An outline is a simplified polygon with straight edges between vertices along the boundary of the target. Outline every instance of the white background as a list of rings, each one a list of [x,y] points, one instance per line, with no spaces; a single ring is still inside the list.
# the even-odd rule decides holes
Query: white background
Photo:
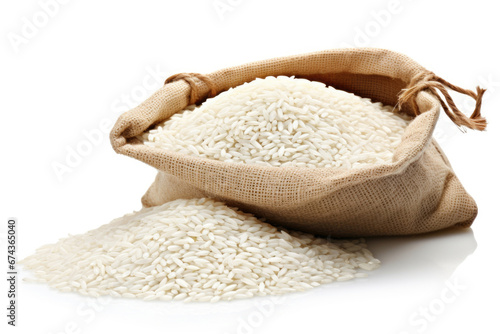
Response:
[[[215,304],[190,304],[109,299],[97,301],[74,294],[65,294],[41,285],[19,282],[18,327],[6,326],[6,281],[1,279],[1,326],[11,333],[302,333],[325,332],[358,333],[444,333],[499,332],[498,237],[500,233],[498,188],[499,100],[500,82],[498,37],[500,22],[492,1],[478,0],[473,2],[417,0],[339,1],[299,1],[229,0],[177,1],[155,0],[69,1],[49,8],[50,17],[43,13],[42,1],[20,1],[3,1],[0,9],[1,35],[0,85],[2,121],[1,199],[2,239],[1,252],[6,253],[5,236],[7,217],[18,217],[19,257],[24,258],[40,246],[72,233],[82,233],[140,207],[140,198],[156,175],[154,169],[130,158],[115,154],[108,141],[108,129],[99,129],[103,122],[113,124],[119,114],[140,102],[161,86],[164,78],[179,72],[207,73],[221,68],[266,58],[346,46],[377,46],[405,53],[450,82],[470,89],[479,84],[489,89],[483,101],[483,113],[489,121],[488,131],[462,133],[442,114],[436,135],[464,186],[479,204],[479,214],[472,229],[444,232],[414,237],[369,239],[369,246],[384,265],[365,279],[327,285],[308,292],[289,295],[277,300],[266,298]],[[94,134],[94,143],[87,150],[87,154],[58,177],[53,165],[65,164],[70,151],[84,147],[89,132]],[[463,96],[455,95],[458,106],[470,112],[471,103]],[[6,255],[1,255],[2,271],[6,270]]]

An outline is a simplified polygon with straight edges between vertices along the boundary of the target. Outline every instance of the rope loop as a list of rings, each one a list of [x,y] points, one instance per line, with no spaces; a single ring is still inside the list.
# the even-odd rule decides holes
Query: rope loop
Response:
[[[200,98],[199,88],[196,82],[195,78],[205,83],[209,88],[208,98],[213,97],[217,95],[217,91],[213,82],[208,76],[202,74],[196,73],[179,73],[169,77],[165,80],[165,84],[167,84],[175,81],[182,80],[186,81],[190,86],[191,90],[189,98],[189,105],[197,103]]]

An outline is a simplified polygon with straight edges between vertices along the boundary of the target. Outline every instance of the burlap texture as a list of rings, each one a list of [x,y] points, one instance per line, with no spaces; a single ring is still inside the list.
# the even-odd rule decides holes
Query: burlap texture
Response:
[[[117,152],[140,160],[158,169],[157,178],[142,199],[144,206],[149,207],[180,198],[209,197],[217,199],[285,227],[323,235],[342,237],[415,234],[437,230],[452,226],[470,227],[477,214],[477,205],[458,180],[443,152],[431,137],[440,112],[440,101],[426,90],[418,92],[415,100],[421,112],[409,125],[391,163],[350,170],[267,167],[223,162],[195,157],[143,145],[136,137],[154,125],[167,119],[187,106],[190,98],[191,86],[183,79],[165,85],[139,106],[120,116],[110,135],[113,147]],[[261,77],[283,75],[300,77],[323,82],[336,88],[391,105],[397,105],[399,94],[412,80],[430,72],[406,56],[387,50],[366,48],[362,49],[338,49],[261,61],[220,70],[207,75],[218,93]],[[205,81],[195,79],[200,103],[207,97],[209,86]],[[414,114],[406,104],[401,111]]]

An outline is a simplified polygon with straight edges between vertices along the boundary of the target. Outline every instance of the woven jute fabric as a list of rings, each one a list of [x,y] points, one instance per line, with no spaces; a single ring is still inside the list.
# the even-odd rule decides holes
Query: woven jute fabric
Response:
[[[441,229],[452,226],[470,227],[477,214],[476,203],[462,186],[445,155],[432,136],[442,106],[457,125],[483,129],[486,124],[479,111],[482,91],[459,91],[477,100],[477,112],[469,118],[460,113],[450,98],[441,99],[437,93],[456,88],[404,55],[383,49],[337,49],[260,61],[224,69],[205,75],[186,73],[169,78],[164,86],[139,106],[120,116],[110,135],[112,145],[116,152],[135,158],[158,169],[158,176],[142,199],[144,207],[154,206],[179,198],[211,197],[266,219],[273,224],[316,234],[344,237],[417,234]],[[135,137],[193,103],[202,103],[206,98],[255,79],[279,75],[293,76],[321,82],[388,105],[398,106],[395,112],[403,112],[414,116],[395,152],[391,163],[346,170],[331,168],[279,168],[223,162],[181,154],[172,151],[146,146]]]

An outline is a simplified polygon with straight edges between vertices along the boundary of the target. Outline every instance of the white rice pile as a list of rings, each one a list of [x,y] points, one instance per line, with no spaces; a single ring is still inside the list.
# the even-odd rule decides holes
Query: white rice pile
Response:
[[[193,199],[175,201],[127,215],[99,228],[81,235],[71,236],[37,250],[35,254],[22,261],[26,268],[33,271],[37,281],[45,282],[62,291],[75,291],[92,296],[107,295],[154,300],[215,301],[300,291],[334,281],[343,281],[367,275],[357,269],[373,270],[381,263],[367,250],[363,240],[329,242],[324,239],[297,232],[286,232],[218,202],[208,199]]]
[[[281,76],[258,79],[222,93],[196,108],[192,106],[180,113],[174,115],[165,122],[142,136],[142,140],[149,146],[172,150],[190,155],[223,161],[281,167],[289,166],[302,167],[336,167],[351,168],[365,165],[391,162],[395,148],[399,145],[403,133],[410,120],[408,116],[393,113],[393,107],[383,105],[347,92],[328,87],[323,83]]]

